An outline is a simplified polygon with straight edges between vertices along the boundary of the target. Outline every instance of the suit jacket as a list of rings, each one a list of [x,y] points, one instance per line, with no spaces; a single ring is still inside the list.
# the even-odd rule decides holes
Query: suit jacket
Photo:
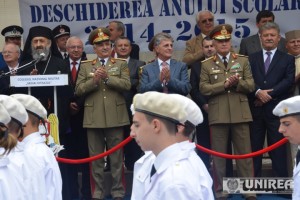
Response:
[[[12,94],[19,93],[23,90],[18,89],[20,88],[10,87],[10,75],[6,75],[8,76],[0,76],[0,94],[10,95]],[[8,66],[6,64],[2,69],[1,73],[6,73],[10,71]],[[16,75],[19,75],[19,72],[17,71]]]
[[[170,62],[170,80],[167,85],[167,86],[169,93],[175,93],[187,96],[191,88],[189,81],[188,73],[187,70],[187,66],[185,63],[171,59]],[[142,93],[149,91],[154,91],[163,92],[163,89],[162,84],[159,79],[160,70],[158,62],[158,60],[155,60],[155,61],[144,66],[143,68],[141,77],[140,82],[139,92]]]
[[[244,38],[241,40],[239,53],[243,55],[249,55],[261,50],[262,50],[260,38],[258,34],[256,34],[249,37],[245,38]],[[278,49],[284,52],[287,52],[287,50],[285,46],[286,45],[286,41],[285,38],[281,37],[281,38],[278,45]]]
[[[130,57],[128,64],[128,66],[130,74],[131,89],[128,91],[123,92],[123,94],[125,98],[127,106],[128,111],[130,111],[130,106],[131,106],[134,95],[137,93],[137,87],[139,83],[139,67],[140,67],[146,64],[144,61],[137,60]],[[131,115],[131,113],[128,114]]]
[[[191,67],[190,79],[191,87],[192,87],[190,93],[191,96],[193,101],[198,105],[201,110],[203,105],[208,103],[207,98],[207,97],[202,94],[199,89],[200,78],[201,68],[201,61],[205,60],[204,59],[204,58],[192,64]]]
[[[190,65],[198,60],[199,60],[204,57],[204,55],[202,49],[202,43],[203,39],[202,34],[200,34],[192,38],[186,42],[186,46],[183,57],[182,61]]]
[[[255,84],[255,88],[254,92],[249,95],[250,104],[253,108],[262,109],[268,113],[269,113],[269,117],[274,117],[272,111],[279,102],[287,98],[291,95],[290,90],[294,82],[295,74],[295,58],[292,56],[279,50],[277,50],[274,55],[271,62],[268,70],[265,75],[264,66],[263,50],[250,55],[249,60],[254,80]],[[273,99],[261,107],[254,107],[255,93],[258,89],[273,89],[273,91],[269,93]]]
[[[132,47],[131,54],[130,52],[130,57],[134,59],[139,60],[139,56],[140,48],[137,44],[132,43],[131,45]]]
[[[107,62],[105,67],[108,73],[109,80],[105,83],[101,79],[98,85],[93,82],[93,77],[90,73],[101,64],[97,57],[94,61],[83,63],[79,71],[75,89],[76,95],[81,96],[85,96],[84,111],[84,117],[83,126],[86,128],[107,128],[124,126],[129,124],[129,120],[125,100],[122,94],[122,92],[130,90],[131,85],[128,67],[126,62],[117,59],[111,58]]]
[[[247,94],[254,90],[254,82],[248,62],[247,58],[237,54],[231,53],[228,63],[227,70],[218,55],[205,60],[202,64],[200,79],[200,90],[202,94],[208,96],[209,98],[208,102],[209,106],[208,115],[210,125],[214,124],[227,123],[239,123],[252,121],[252,118],[248,102]],[[240,75],[241,79],[240,78],[238,85],[225,90],[224,83],[228,77],[237,73]]]

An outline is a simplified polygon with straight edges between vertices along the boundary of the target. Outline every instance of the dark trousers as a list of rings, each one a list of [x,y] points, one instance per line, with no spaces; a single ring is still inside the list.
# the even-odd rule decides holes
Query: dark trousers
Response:
[[[267,142],[269,146],[275,143],[284,138],[282,134],[278,132],[278,130],[280,123],[279,119],[274,117],[272,118],[266,117],[264,113],[260,113],[262,114],[253,116],[253,121],[250,126],[250,132],[252,151],[254,152],[263,149],[264,145],[265,138],[267,135]],[[275,177],[288,177],[287,162],[287,148],[286,144],[285,144],[269,152],[272,162],[272,167]],[[254,171],[255,177],[260,177],[262,168],[262,155],[253,158],[254,164]]]

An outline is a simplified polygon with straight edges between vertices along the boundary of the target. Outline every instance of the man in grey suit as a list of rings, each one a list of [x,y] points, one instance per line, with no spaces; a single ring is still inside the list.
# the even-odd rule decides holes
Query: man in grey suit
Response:
[[[121,36],[115,40],[114,50],[117,54],[117,57],[123,59],[127,62],[130,74],[131,89],[129,91],[125,91],[124,90],[123,95],[125,98],[128,113],[129,113],[130,124],[132,123],[132,117],[130,107],[132,103],[134,95],[137,93],[137,88],[139,81],[139,67],[140,67],[146,64],[144,61],[140,61],[129,56],[132,50],[132,46],[130,41],[127,37]],[[133,140],[124,146],[125,165],[127,169],[133,171],[134,163],[142,156],[143,152],[141,149],[137,144],[135,140]],[[124,138],[127,138],[130,134],[130,125],[127,125],[125,126],[124,127]]]
[[[239,53],[245,55],[249,55],[258,51],[262,50],[262,48],[260,40],[260,33],[257,33],[257,34],[250,36],[241,40]],[[273,15],[272,11],[267,10],[263,10],[259,12],[256,17],[256,25],[258,29],[263,25],[268,22],[274,22],[275,18],[274,13]],[[285,38],[281,37],[281,38],[278,44],[278,49],[284,52],[287,52],[287,50],[285,46],[286,42]]]
[[[162,32],[155,35],[153,42],[153,49],[156,54],[156,58],[155,61],[150,63],[143,67],[140,83],[139,92],[142,93],[149,91],[155,91],[167,93],[175,93],[180,94],[186,96],[189,92],[191,88],[190,84],[187,70],[187,66],[185,63],[171,59],[173,51],[173,40],[172,36],[167,33]]]

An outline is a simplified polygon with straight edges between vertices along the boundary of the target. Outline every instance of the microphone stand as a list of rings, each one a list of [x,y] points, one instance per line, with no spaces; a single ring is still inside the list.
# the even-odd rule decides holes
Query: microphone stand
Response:
[[[19,67],[18,67],[17,71],[21,71],[32,65],[37,63],[38,60],[32,60],[32,61],[23,65]],[[0,75],[0,79],[4,77],[9,76],[12,72],[13,71],[8,71],[10,72],[3,73]]]

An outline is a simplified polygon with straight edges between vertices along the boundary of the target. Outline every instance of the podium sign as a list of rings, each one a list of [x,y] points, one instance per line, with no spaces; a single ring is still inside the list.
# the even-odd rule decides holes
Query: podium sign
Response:
[[[68,85],[68,75],[66,74],[54,74],[52,75],[26,75],[10,76],[10,85],[13,87],[38,87],[55,86],[59,86]]]

